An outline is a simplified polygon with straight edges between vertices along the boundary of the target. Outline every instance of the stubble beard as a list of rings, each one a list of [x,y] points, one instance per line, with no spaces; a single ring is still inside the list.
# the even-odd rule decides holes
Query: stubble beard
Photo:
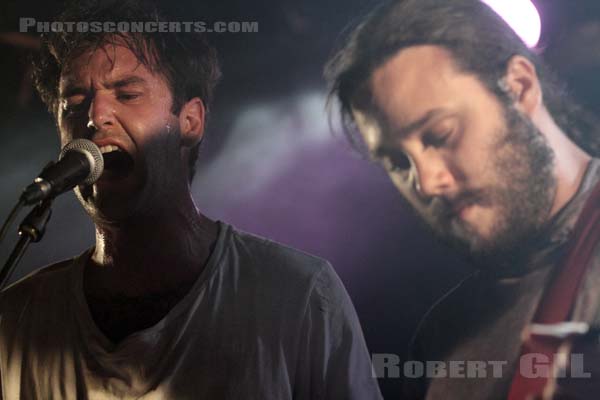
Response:
[[[494,182],[488,187],[475,192],[462,194],[467,198],[471,198],[474,205],[487,206],[494,206],[497,211],[494,225],[487,237],[483,237],[470,223],[462,220],[448,210],[448,202],[438,198],[433,200],[432,209],[435,216],[430,227],[438,237],[458,250],[477,264],[485,265],[495,261],[496,263],[511,262],[519,258],[536,239],[549,215],[556,190],[556,180],[553,173],[554,153],[541,133],[530,120],[510,105],[505,105],[504,109],[505,129],[497,134],[498,139],[492,152]]]

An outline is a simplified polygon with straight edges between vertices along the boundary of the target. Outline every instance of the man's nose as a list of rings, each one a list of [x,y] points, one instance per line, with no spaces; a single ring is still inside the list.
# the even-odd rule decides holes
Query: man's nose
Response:
[[[418,194],[425,199],[430,199],[448,193],[452,188],[454,181],[453,175],[452,174],[442,159],[435,157],[429,157],[415,162],[416,166],[416,171],[415,188]]]
[[[94,95],[90,103],[90,106],[88,112],[88,120],[87,127],[97,130],[101,130],[112,127],[114,125],[115,117],[115,109],[108,94],[97,91]]]

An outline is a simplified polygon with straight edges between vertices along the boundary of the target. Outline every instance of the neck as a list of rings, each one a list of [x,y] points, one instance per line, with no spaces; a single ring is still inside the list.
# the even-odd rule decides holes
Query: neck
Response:
[[[555,215],[572,199],[577,192],[581,184],[591,158],[592,157],[579,147],[552,121],[548,125],[546,137],[555,154],[554,171],[557,184],[555,198],[550,213],[550,218]]]
[[[91,267],[89,273],[94,278],[87,281],[106,291],[134,296],[180,289],[191,286],[198,276],[209,256],[211,246],[217,237],[217,227],[215,223],[198,212],[191,197],[187,195],[179,202],[154,213],[150,216],[131,218],[118,224],[96,224],[96,246],[91,259]]]

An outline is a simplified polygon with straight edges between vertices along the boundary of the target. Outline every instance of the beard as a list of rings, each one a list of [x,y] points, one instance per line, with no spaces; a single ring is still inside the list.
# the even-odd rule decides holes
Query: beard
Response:
[[[488,186],[478,190],[468,190],[451,200],[440,198],[433,199],[430,208],[433,217],[430,221],[430,227],[435,235],[461,252],[478,264],[486,264],[493,260],[497,263],[514,261],[526,252],[530,244],[537,239],[543,225],[548,218],[556,191],[556,180],[553,174],[554,153],[541,133],[530,120],[511,106],[504,105],[505,128],[496,134],[497,138],[490,153],[493,178]],[[484,207],[494,205],[497,210],[494,226],[485,238],[471,225],[457,216],[452,210],[452,204],[459,203]]]
[[[76,187],[74,192],[87,213],[95,223],[114,226],[145,218],[154,218],[173,208],[175,204],[179,204],[180,196],[185,196],[189,180],[186,165],[182,162],[181,149],[181,132],[178,124],[174,126],[168,125],[148,134],[151,138],[146,140],[143,144],[143,152],[139,152],[134,158],[134,166],[128,175],[114,177],[109,180],[110,185],[100,186],[98,181],[93,185]]]

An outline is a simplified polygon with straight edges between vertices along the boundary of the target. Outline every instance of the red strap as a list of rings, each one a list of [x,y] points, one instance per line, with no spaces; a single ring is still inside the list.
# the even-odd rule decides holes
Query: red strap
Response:
[[[600,184],[598,184],[588,199],[574,229],[568,254],[560,271],[544,294],[532,322],[542,324],[550,324],[563,322],[567,320],[574,306],[580,284],[593,252],[600,238]],[[547,377],[531,378],[524,377],[518,367],[513,379],[508,400],[523,400],[537,396],[541,396],[547,381]],[[547,337],[531,336],[522,346],[520,355],[535,353],[545,355],[553,363],[554,355],[563,341]]]

